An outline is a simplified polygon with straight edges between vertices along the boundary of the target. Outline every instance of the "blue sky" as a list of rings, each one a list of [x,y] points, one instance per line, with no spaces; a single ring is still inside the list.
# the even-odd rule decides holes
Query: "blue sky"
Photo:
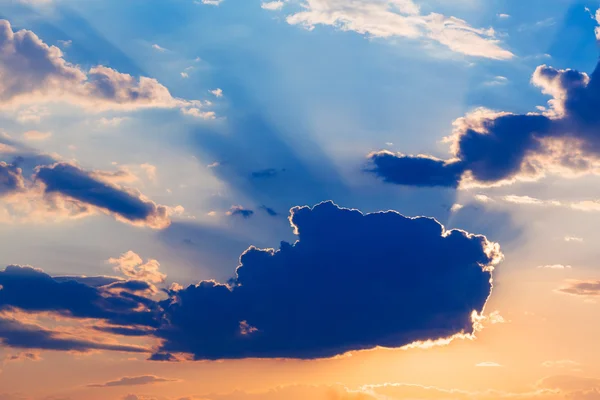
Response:
[[[436,369],[458,358],[500,354],[504,336],[515,364],[525,335],[567,325],[545,341],[541,353],[584,327],[598,289],[584,290],[598,278],[595,239],[599,220],[593,74],[598,61],[597,1],[531,0],[225,0],[218,4],[194,0],[0,0],[0,19],[14,36],[0,49],[0,265],[34,266],[49,276],[114,276],[150,285],[143,292],[169,318],[187,320],[194,312],[167,309],[164,298],[196,304],[203,280],[252,287],[252,277],[235,276],[240,257],[250,247],[280,249],[280,241],[294,244],[298,237],[289,226],[293,206],[313,206],[330,199],[341,208],[317,214],[326,207],[312,209],[314,221],[339,226],[348,248],[365,248],[365,258],[395,259],[402,268],[424,259],[397,253],[368,241],[385,229],[401,237],[390,213],[381,225],[353,221],[346,208],[366,213],[393,210],[407,216],[433,217],[446,228],[482,235],[500,244],[504,260],[496,269],[492,286],[473,295],[476,312],[498,312],[515,323],[493,329],[467,351],[463,343],[420,356],[422,349],[404,357],[418,366],[437,360]],[[155,354],[173,353],[183,362],[169,371],[166,365],[141,359],[122,373],[129,377],[187,375],[171,397],[162,389],[137,399],[180,398],[232,389],[260,390],[294,383],[330,384],[303,369],[297,380],[259,376],[274,360],[255,365],[262,386],[192,386],[190,376],[201,369],[217,376],[237,370],[243,361],[226,361],[222,371],[189,358],[213,357],[213,351],[163,332],[139,340],[161,340],[153,344]],[[396,338],[435,339],[452,335],[444,323],[425,338],[392,326],[332,345],[323,335],[318,348],[244,348],[221,331],[200,331],[218,349],[225,342],[238,350],[224,351],[221,358],[322,358],[373,347],[401,347],[408,344]],[[29,398],[63,394],[72,399],[97,399],[101,390],[80,389],[110,364],[116,351],[85,359],[89,370],[66,392],[57,392],[49,382],[47,393],[31,392],[16,377],[6,393],[20,393]],[[0,374],[0,400],[9,378],[43,373],[52,362],[74,368],[65,352],[31,346],[42,354],[31,371]],[[522,390],[524,375],[536,382],[545,376],[521,366],[493,377],[466,378],[496,387],[503,378]],[[496,266],[498,259],[481,260],[481,242],[464,242],[442,259]],[[65,318],[85,318],[52,306],[32,309],[0,298],[0,312],[57,313]],[[315,244],[314,255],[332,248],[343,249],[319,233],[330,225],[312,231],[311,219],[304,221],[306,241]],[[336,282],[332,275],[309,269],[347,259],[322,257],[306,264],[315,281]],[[588,345],[597,327],[590,327],[573,353],[557,360],[589,357]],[[360,353],[360,357],[390,366],[397,362],[384,350]],[[330,367],[332,376],[359,375],[351,361]],[[7,355],[28,350],[0,336]],[[570,373],[591,378],[600,371],[600,363]],[[108,263],[131,251],[141,258],[133,267],[125,260]],[[444,377],[423,375],[422,384],[447,385]],[[244,291],[227,305],[258,302]],[[149,379],[148,386],[175,387],[179,381]],[[366,378],[341,383],[347,388],[376,384]],[[252,334],[254,321],[234,321],[244,334]],[[89,312],[85,317],[116,325],[115,318]],[[432,236],[405,250],[425,253]],[[270,288],[288,281],[275,274],[263,284]],[[288,256],[307,260],[301,243]],[[166,279],[148,280],[156,263]],[[390,168],[377,164],[377,154],[391,158]],[[261,263],[250,258],[246,271],[259,271]],[[247,313],[269,327],[272,321],[261,314]],[[99,287],[99,296],[112,296],[115,289]],[[299,368],[296,364],[280,374],[289,377]]]

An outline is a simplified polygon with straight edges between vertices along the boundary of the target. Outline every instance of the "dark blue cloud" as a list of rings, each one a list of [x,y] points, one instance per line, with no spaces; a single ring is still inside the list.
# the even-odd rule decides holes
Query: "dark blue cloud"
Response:
[[[148,359],[149,361],[170,362],[174,362],[178,361],[176,357],[173,355],[169,353],[153,353]]]
[[[252,178],[269,178],[277,176],[279,173],[278,169],[270,168],[268,169],[261,170],[259,171],[255,171],[251,173]]]
[[[18,168],[12,164],[8,164],[4,162],[0,162],[0,197],[17,191],[24,190],[25,186],[24,180],[21,169]]]
[[[114,215],[118,218],[132,223],[146,225],[158,228],[164,228],[170,223],[166,207],[157,205],[153,202],[142,197],[139,193],[124,190],[111,184],[96,179],[89,173],[74,165],[66,163],[57,163],[51,166],[42,166],[37,169],[36,179],[44,183],[46,187],[46,193],[59,193],[79,201],[99,208]]]
[[[385,181],[391,183],[405,185],[430,187],[434,186],[457,187],[461,176],[464,171],[460,163],[454,163],[427,157],[421,157],[397,155],[388,151],[381,151],[370,155],[373,166],[370,170],[378,175]]]
[[[531,82],[553,98],[550,102],[550,112],[543,114],[521,114],[500,113],[474,114],[460,121],[454,144],[453,158],[447,161],[377,152],[369,155],[373,166],[370,170],[386,181],[403,185],[456,187],[466,173],[477,182],[491,184],[512,179],[521,175],[540,176],[549,166],[558,165],[574,171],[583,172],[592,168],[592,161],[600,157],[600,115],[597,111],[600,107],[600,67],[591,76],[571,69],[561,70],[544,65],[537,67]]]
[[[240,216],[244,218],[249,218],[253,216],[254,215],[254,211],[249,209],[247,209],[241,206],[233,206],[228,213],[229,215],[234,216]]]
[[[131,326],[129,325],[156,326],[157,307],[151,300],[126,292],[127,287],[122,286],[120,291],[114,286],[121,283],[113,283],[107,286],[93,287],[77,281],[61,279],[56,280],[42,271],[29,267],[13,266],[5,267],[0,273],[0,310],[16,308],[31,312],[53,312],[66,316],[78,318],[92,318],[103,319],[113,324]],[[139,288],[135,281],[132,286]],[[139,311],[142,307],[145,311]]]
[[[276,211],[271,208],[264,205],[260,206],[260,209],[267,213],[269,215],[274,217],[279,215]]]
[[[489,253],[490,244],[485,237],[470,235],[462,231],[446,231],[437,221],[427,218],[407,218],[395,212],[363,214],[358,211],[340,208],[329,201],[311,208],[299,207],[293,209],[291,220],[299,237],[295,244],[281,243],[279,250],[263,250],[252,247],[242,255],[236,276],[226,285],[205,281],[182,290],[169,292],[171,298],[160,303],[164,309],[164,322],[157,332],[157,336],[164,340],[161,352],[189,352],[197,359],[264,357],[314,358],[332,356],[346,351],[371,348],[376,346],[399,347],[417,340],[434,339],[472,330],[471,311],[481,311],[491,291],[491,272],[484,267],[491,265],[495,254]]]

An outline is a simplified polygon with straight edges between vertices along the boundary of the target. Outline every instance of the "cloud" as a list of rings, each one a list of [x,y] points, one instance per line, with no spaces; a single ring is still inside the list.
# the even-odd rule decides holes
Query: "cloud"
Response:
[[[160,52],[164,52],[168,49],[166,49],[157,44],[153,44],[152,47],[154,49]]]
[[[38,325],[21,322],[19,319],[4,316],[0,316],[0,341],[2,345],[8,347],[32,349],[62,351],[87,352],[94,350],[101,350],[125,352],[144,353],[149,351],[141,346],[123,345],[116,343],[107,343],[90,340],[71,335],[66,335],[62,332],[49,330]]]
[[[118,380],[112,381],[107,382],[102,384],[91,384],[87,387],[106,387],[129,386],[148,385],[157,383],[172,382],[176,381],[176,380],[165,378],[161,378],[156,376],[150,375],[145,376],[131,377],[124,377]]]
[[[502,367],[502,365],[498,363],[494,362],[481,362],[477,364],[474,366],[479,367],[485,367],[489,368],[491,367],[493,368]]]
[[[546,361],[542,363],[542,366],[546,368],[572,368],[579,367],[581,364],[575,361],[571,360],[549,360],[551,361]]]
[[[36,362],[42,360],[40,354],[32,352],[21,352],[16,354],[7,356],[4,359],[5,362],[13,362],[32,361]]]
[[[151,283],[163,283],[166,279],[166,275],[159,271],[160,264],[157,260],[149,259],[145,264],[139,255],[132,251],[125,252],[118,258],[111,258],[107,261],[111,264],[115,265],[114,270],[131,279]]]
[[[245,208],[239,205],[235,205],[237,206],[232,206],[229,211],[228,210],[226,214],[230,216],[240,216],[246,219],[251,217],[254,215],[254,211],[249,209],[245,209]]]
[[[23,137],[25,140],[36,141],[41,141],[49,138],[53,135],[52,134],[51,132],[44,132],[34,130],[28,131],[27,131],[23,133]]]
[[[583,238],[572,236],[565,236],[564,239],[567,242],[583,242],[584,240]]]
[[[261,8],[268,10],[275,11],[280,10],[284,7],[284,2],[280,0],[276,0],[278,1],[270,1],[261,3]]]
[[[11,265],[0,271],[0,310],[6,310],[16,308],[30,312],[50,312],[65,316],[76,318],[91,318],[102,319],[117,325],[138,325],[151,327],[156,325],[155,320],[157,309],[152,301],[134,294],[138,289],[149,287],[144,282],[130,281],[115,281],[99,287],[93,287],[75,280],[65,279],[55,279],[42,271],[31,267]],[[132,290],[123,284],[136,285]]]
[[[251,172],[251,177],[256,179],[267,178],[271,178],[275,177],[279,174],[279,170],[278,170],[274,168],[270,168],[262,170]]]
[[[22,175],[22,170],[13,165],[4,162],[0,162],[0,197],[15,192],[20,192],[25,190],[25,181]]]
[[[111,183],[100,181],[76,165],[61,162],[48,166],[38,167],[34,179],[44,184],[44,193],[49,194],[60,194],[81,203],[92,206],[101,211],[114,216],[118,220],[136,225],[160,229],[167,227],[170,223],[169,215],[170,211],[166,206],[158,205],[148,199],[136,190],[123,188]]]
[[[219,98],[223,97],[223,90],[219,88],[210,91],[215,97]]]
[[[539,269],[557,269],[555,270],[562,269],[572,269],[572,266],[568,265],[557,264],[553,264],[551,265],[543,265],[536,267]]]
[[[569,280],[567,284],[557,290],[560,293],[576,296],[594,297],[600,295],[600,281],[596,280]]]
[[[452,16],[448,17],[438,13],[422,14],[419,6],[411,0],[358,0],[350,2],[343,0],[305,0],[302,5],[302,11],[293,13],[287,17],[287,22],[292,25],[301,25],[311,30],[317,25],[325,25],[335,27],[345,31],[352,31],[373,37],[386,38],[398,37],[415,40],[419,39],[428,42],[437,42],[455,52],[470,56],[504,60],[509,59],[514,56],[511,52],[501,47],[500,41],[495,38],[495,32],[492,28],[482,29],[472,27],[466,21]]]
[[[221,4],[224,0],[195,0],[196,5],[197,4],[201,4],[217,6]]]
[[[560,207],[578,211],[589,212],[600,212],[600,200],[563,201],[551,199],[550,200],[534,198],[529,196],[508,195],[492,198],[485,195],[475,195],[474,199],[483,203],[487,203],[499,201],[524,206],[526,206]],[[568,240],[564,239],[568,241],[577,241],[578,238],[569,238]]]
[[[259,208],[268,214],[269,215],[274,217],[279,215],[276,211],[271,208],[264,205],[263,205]]]
[[[363,214],[356,210],[340,208],[330,201],[312,207],[296,207],[291,210],[290,221],[299,240],[293,244],[282,242],[278,250],[250,248],[241,256],[236,276],[226,285],[207,280],[179,291],[170,291],[170,299],[161,302],[167,322],[156,333],[163,341],[161,352],[192,353],[195,359],[266,357],[316,358],[333,356],[348,351],[377,347],[401,347],[416,341],[443,338],[457,334],[473,332],[472,312],[481,312],[491,292],[491,267],[502,259],[499,247],[485,238],[457,230],[447,231],[435,220],[427,218],[407,218],[395,212]]]
[[[136,78],[101,65],[95,66],[86,71],[64,59],[62,51],[57,46],[48,46],[33,31],[23,30],[14,32],[9,21],[0,19],[0,74],[3,78],[0,84],[0,108],[11,109],[43,103],[66,102],[93,112],[109,110],[118,110],[129,111],[144,108],[179,108],[188,115],[203,116],[199,111],[205,104],[197,100],[186,100],[173,97],[167,88],[154,79],[146,77]]]
[[[448,187],[493,186],[512,183],[518,180],[525,181],[537,180],[549,173],[567,177],[574,177],[589,173],[600,173],[600,141],[596,133],[600,126],[600,118],[596,111],[600,106],[600,67],[590,76],[584,73],[569,69],[557,69],[543,64],[535,70],[531,82],[552,98],[549,102],[549,109],[543,113],[516,114],[478,109],[455,121],[453,135],[445,140],[451,144],[451,154],[447,161],[424,156],[409,156],[382,151],[370,154],[371,171],[387,182],[415,186],[444,186]],[[594,204],[581,204],[585,208]]]

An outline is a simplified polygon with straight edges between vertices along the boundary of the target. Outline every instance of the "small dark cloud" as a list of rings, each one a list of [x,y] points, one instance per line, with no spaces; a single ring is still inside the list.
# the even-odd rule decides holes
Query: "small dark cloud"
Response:
[[[260,206],[260,209],[267,213],[269,215],[274,217],[279,215],[276,211],[271,208],[264,205]]]
[[[427,218],[407,218],[395,212],[384,212],[364,215],[358,211],[340,208],[329,201],[313,207],[297,207],[292,210],[291,220],[300,238],[294,245],[282,241],[279,250],[263,250],[252,247],[241,256],[236,276],[226,285],[205,281],[182,290],[170,292],[170,299],[161,302],[167,322],[156,333],[163,341],[161,352],[190,353],[197,359],[268,357],[314,358],[331,356],[351,350],[367,349],[378,346],[399,347],[417,340],[435,339],[473,330],[472,311],[481,311],[491,291],[491,274],[487,267],[493,264],[500,252],[485,237],[472,235],[456,230],[446,232],[437,221]]]
[[[370,155],[370,160],[373,165],[366,170],[374,173],[380,177],[386,182],[394,184],[429,187],[437,186],[450,187],[457,187],[463,172],[463,169],[459,163],[448,162],[430,157],[397,155],[388,151],[380,151]]]
[[[154,353],[147,359],[151,361],[168,362],[177,362],[178,360],[173,354],[167,353]]]
[[[241,206],[232,206],[228,212],[227,213],[228,215],[233,216],[240,216],[246,219],[251,217],[254,215],[254,211],[249,209],[247,209]]]
[[[280,172],[281,171],[274,168],[268,168],[270,169],[266,169],[258,171],[252,172],[251,176],[256,179],[267,178],[272,178],[277,176]],[[280,170],[283,171],[285,170]]]
[[[172,379],[163,378],[151,375],[145,375],[147,376],[131,377],[124,377],[118,380],[112,381],[107,382],[102,384],[91,384],[87,387],[106,387],[129,386],[148,385],[157,383],[172,382],[177,381]]]

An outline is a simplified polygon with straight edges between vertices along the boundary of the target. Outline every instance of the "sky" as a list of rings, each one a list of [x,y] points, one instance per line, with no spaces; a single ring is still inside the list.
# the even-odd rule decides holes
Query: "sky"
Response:
[[[600,364],[597,348],[600,325],[600,273],[596,243],[600,221],[600,67],[600,1],[545,0],[0,0],[0,400],[600,400]]]

